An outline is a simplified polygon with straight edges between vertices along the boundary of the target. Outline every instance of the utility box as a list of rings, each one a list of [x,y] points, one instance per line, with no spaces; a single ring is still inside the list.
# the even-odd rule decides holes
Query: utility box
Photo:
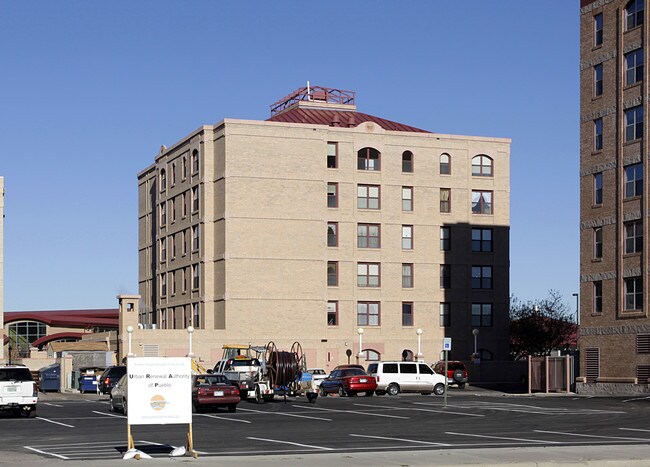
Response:
[[[60,372],[61,374],[60,364],[52,364],[39,370],[39,389],[44,392],[47,391],[60,391]]]

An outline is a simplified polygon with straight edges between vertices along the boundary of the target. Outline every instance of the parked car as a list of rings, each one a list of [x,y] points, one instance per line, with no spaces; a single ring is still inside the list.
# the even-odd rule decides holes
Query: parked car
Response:
[[[412,362],[383,362],[371,363],[368,369],[368,373],[376,378],[377,382],[377,387],[376,391],[378,395],[388,394],[395,395],[401,392],[419,392],[425,395],[433,393],[440,395],[444,394],[445,386],[444,376],[435,373],[426,363]]]
[[[456,384],[460,389],[464,389],[466,384],[468,381],[468,372],[464,363],[460,361],[448,361],[447,378],[448,384]],[[440,375],[445,375],[445,360],[439,361],[433,366],[433,370]]]
[[[110,392],[110,396],[109,411],[114,412],[120,412],[127,416],[127,391],[128,375],[124,374],[117,382],[113,384],[112,390]]]
[[[16,415],[22,415],[26,417],[35,417],[38,398],[38,387],[33,378],[31,371],[25,365],[0,365],[0,411],[5,412],[10,412]]]
[[[326,378],[321,381],[320,386],[320,395],[324,397],[328,394],[336,393],[340,396],[353,396],[360,392],[364,392],[366,396],[372,396],[377,386],[375,378],[359,368],[345,368],[341,369],[336,369]]]
[[[239,355],[235,357],[219,361],[215,366],[212,373],[217,374],[222,374],[239,388],[241,398],[245,399],[250,391],[254,392],[255,384],[261,365],[258,359]]]
[[[202,374],[193,376],[192,389],[192,401],[193,409],[198,412],[202,409],[207,408],[227,407],[229,412],[235,412],[237,405],[240,401],[240,391],[237,385],[234,384],[223,375],[219,374]]]
[[[320,386],[320,384],[326,377],[327,379],[327,374],[323,369],[319,368],[311,368],[306,371],[312,375],[313,384],[313,388],[317,390]]]
[[[120,365],[116,366],[110,366],[104,370],[100,377],[98,384],[98,389],[101,394],[110,394],[113,388],[120,379],[121,377],[125,375],[127,369],[125,365]]]
[[[339,365],[335,367],[333,371],[337,370],[355,368],[360,369],[364,371],[366,371],[365,367],[359,364],[342,364],[344,365]]]

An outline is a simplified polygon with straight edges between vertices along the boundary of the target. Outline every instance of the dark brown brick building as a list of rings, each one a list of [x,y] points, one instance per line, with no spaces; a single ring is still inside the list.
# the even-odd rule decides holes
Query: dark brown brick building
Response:
[[[648,192],[645,162],[648,157],[647,123],[649,79],[645,65],[648,47],[647,0],[581,0],[580,5],[580,197],[581,291],[580,372],[578,388],[579,392],[621,392],[646,391],[650,370],[650,321],[648,314],[648,249],[644,247],[644,239],[648,234]]]

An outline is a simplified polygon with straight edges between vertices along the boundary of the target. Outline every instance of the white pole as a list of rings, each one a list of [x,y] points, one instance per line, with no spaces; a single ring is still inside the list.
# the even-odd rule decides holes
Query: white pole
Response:
[[[128,352],[127,357],[133,357],[134,355],[132,352],[132,334],[134,330],[133,326],[128,325],[126,330],[128,335]]]
[[[194,327],[192,326],[188,326],[187,329],[187,331],[189,335],[189,352],[187,356],[193,358],[194,356],[192,346],[192,336],[194,331]]]

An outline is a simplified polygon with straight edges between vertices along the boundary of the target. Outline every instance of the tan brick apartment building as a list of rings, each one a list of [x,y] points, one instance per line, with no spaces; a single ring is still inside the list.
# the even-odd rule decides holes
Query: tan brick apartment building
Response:
[[[194,353],[209,366],[219,358],[224,343],[264,345],[271,340],[284,349],[299,340],[311,365],[330,369],[363,351],[362,361],[399,358],[418,351],[418,330],[422,330],[421,351],[426,362],[437,360],[444,336],[453,337],[452,358],[466,360],[474,350],[473,328],[479,329],[478,349],[484,359],[508,359],[509,244],[509,139],[461,136],[432,133],[357,111],[354,92],[307,86],[274,103],[267,121],[225,119],[214,125],[203,126],[168,148],[162,147],[153,164],[139,174],[139,327],[133,333],[135,355],[142,354],[144,343],[152,354],[179,355],[186,351],[187,326],[194,325]],[[358,329],[363,329],[361,350]]]
[[[648,31],[647,10],[643,0],[582,0],[580,12],[581,58],[580,71],[580,140],[581,152],[580,173],[581,211],[580,215],[581,311],[580,347],[581,351],[580,374],[585,382],[582,391],[608,391],[643,390],[650,375],[650,321],[648,314],[648,258],[648,248],[643,248],[648,232],[648,191],[644,166],[648,156],[647,122],[649,80],[647,70]]]

